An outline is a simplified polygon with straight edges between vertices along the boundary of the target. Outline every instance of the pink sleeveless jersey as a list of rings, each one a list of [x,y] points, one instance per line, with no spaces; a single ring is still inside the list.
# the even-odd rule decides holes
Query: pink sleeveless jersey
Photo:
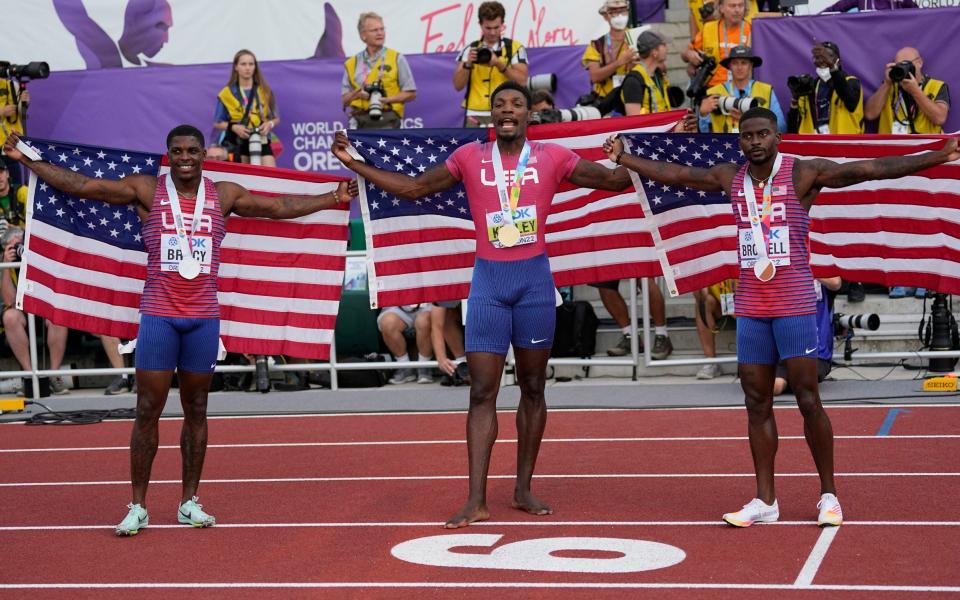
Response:
[[[476,253],[479,258],[498,261],[522,260],[545,253],[546,220],[554,197],[564,180],[571,175],[580,157],[568,148],[555,144],[530,142],[531,152],[523,178],[519,203],[514,214],[514,220],[521,233],[521,241],[513,247],[498,247],[495,242],[500,222],[500,206],[492,159],[492,142],[467,144],[459,148],[447,158],[446,165],[452,176],[463,182],[476,231]],[[504,173],[508,185],[512,182],[520,156],[502,155]]]
[[[176,271],[180,256],[176,238],[176,230],[165,183],[166,174],[157,178],[154,203],[143,229],[143,237],[147,252],[147,277],[141,300],[141,313],[157,316],[191,318],[219,318],[219,304],[217,294],[217,280],[220,258],[220,245],[226,233],[225,221],[214,181],[204,177],[205,201],[200,223],[192,239],[193,254],[201,264],[202,271],[194,280],[185,279]],[[186,230],[190,231],[196,200],[180,196],[179,200]]]
[[[754,184],[747,174],[747,163],[737,172],[732,185],[732,202],[734,215],[738,226],[740,273],[735,299],[735,311],[738,316],[761,318],[791,316],[816,313],[816,300],[809,261],[809,214],[800,203],[793,186],[794,157],[783,156],[782,164],[772,184],[772,209],[768,255],[776,265],[776,275],[771,281],[762,282],[754,276],[754,247],[744,192],[745,178],[748,185]],[[758,208],[762,205],[763,191],[756,184],[754,190]]]

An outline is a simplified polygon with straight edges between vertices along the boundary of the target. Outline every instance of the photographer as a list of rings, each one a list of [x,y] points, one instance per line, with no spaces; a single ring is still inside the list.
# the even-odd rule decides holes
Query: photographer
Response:
[[[851,134],[862,133],[864,112],[862,86],[857,78],[844,72],[841,65],[839,48],[835,43],[826,41],[812,47],[812,56],[817,75],[815,79],[808,74],[787,78],[792,97],[787,120],[789,133]]]
[[[2,322],[8,343],[15,357],[24,370],[32,370],[30,356],[29,339],[27,331],[27,315],[15,307],[16,291],[19,269],[9,268],[0,273],[0,298],[2,298]],[[53,324],[47,321],[46,334],[50,358],[50,368],[55,370],[61,367],[66,348],[68,328]],[[23,250],[24,231],[18,227],[11,226],[6,229],[0,237],[0,245],[3,249],[3,263],[20,262]],[[65,394],[70,392],[65,381],[61,376],[50,377],[50,389],[52,394]]]
[[[628,116],[670,111],[672,107],[667,92],[669,84],[666,74],[667,70],[666,63],[668,51],[666,40],[659,34],[649,30],[643,32],[637,37],[636,49],[641,61],[627,74],[621,87],[621,97],[624,107],[624,114]]]
[[[259,146],[260,165],[276,167],[276,159],[270,142],[273,137],[272,131],[279,123],[275,98],[259,68],[255,55],[250,50],[240,50],[234,56],[229,83],[219,92],[214,125],[215,129],[224,131],[219,144],[226,149],[234,162],[251,163],[251,154],[257,156],[257,146]]]
[[[754,55],[750,47],[740,46],[731,50],[730,55],[721,62],[722,66],[730,70],[732,77],[731,81],[709,88],[699,107],[699,121],[700,131],[719,133],[738,132],[739,119],[743,111],[741,107],[729,106],[731,98],[740,101],[745,98],[752,98],[756,101],[750,104],[769,108],[777,117],[778,129],[781,133],[786,131],[786,122],[772,85],[753,80],[753,70],[762,64],[762,58]]]
[[[5,161],[0,161],[0,235],[9,226],[23,227],[25,220],[25,206],[28,191],[26,186],[15,185],[11,183],[11,173]]]
[[[482,2],[477,11],[482,37],[468,45],[458,56],[453,78],[454,87],[458,92],[466,87],[465,98],[462,104],[466,111],[463,127],[485,127],[491,125],[491,94],[501,84],[508,80],[526,86],[528,78],[528,65],[526,49],[516,41],[502,36],[506,11],[500,2]]]
[[[813,282],[817,300],[816,304],[817,344],[817,381],[822,383],[832,368],[834,330],[833,317],[834,300],[837,292],[841,286],[841,277],[833,277],[829,278],[819,278]],[[789,390],[789,380],[785,365],[781,362],[777,367],[773,395],[781,395]]]
[[[0,79],[0,118],[4,124],[0,129],[0,145],[5,141],[9,131],[14,131],[22,135],[24,131],[24,120],[26,108],[30,101],[29,92],[13,79]],[[2,161],[14,185],[22,184],[19,165],[15,162],[2,155]]]
[[[358,22],[359,38],[367,45],[363,51],[347,59],[344,64],[345,69],[341,83],[343,108],[350,107],[349,129],[367,129],[402,128],[405,103],[413,101],[416,97],[416,84],[406,58],[396,50],[385,47],[385,28],[382,18],[374,12],[365,12],[360,15]]]
[[[950,106],[949,88],[945,82],[924,76],[922,72],[923,61],[917,49],[907,46],[897,52],[893,62],[887,64],[884,70],[884,79],[878,90],[867,100],[864,109],[864,117],[869,120],[879,119],[878,134],[943,134],[942,125],[947,119]]]
[[[613,89],[622,84],[625,76],[637,63],[640,57],[627,38],[626,31],[629,21],[629,8],[627,0],[605,0],[599,11],[611,28],[608,33],[590,42],[585,49],[581,62],[588,71],[594,92],[600,98],[607,96]]]
[[[735,46],[751,46],[751,25],[745,18],[745,7],[744,0],[718,0],[719,20],[705,22],[703,27],[683,54],[682,59],[689,64],[688,73],[691,77],[703,61],[703,56],[709,56],[719,63],[726,58]],[[712,87],[728,80],[730,74],[726,68],[718,67],[707,84]]]

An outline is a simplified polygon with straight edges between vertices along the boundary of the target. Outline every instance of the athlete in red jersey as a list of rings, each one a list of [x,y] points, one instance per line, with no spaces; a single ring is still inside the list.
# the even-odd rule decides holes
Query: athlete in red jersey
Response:
[[[757,479],[757,496],[740,511],[723,515],[726,522],[743,528],[756,522],[775,522],[779,515],[774,485],[774,460],[777,449],[777,434],[773,411],[773,388],[777,359],[784,359],[804,422],[804,431],[821,479],[818,525],[839,525],[843,520],[833,480],[833,435],[830,421],[820,402],[817,378],[817,335],[806,231],[807,214],[821,188],[841,188],[871,180],[896,178],[960,158],[957,137],[948,139],[941,150],[909,156],[893,156],[840,164],[824,159],[794,160],[778,155],[777,117],[768,109],[754,108],[743,114],[740,123],[740,146],[747,159],[747,165],[724,163],[705,170],[662,161],[653,161],[626,154],[621,140],[612,137],[603,146],[611,160],[648,178],[667,185],[683,185],[697,190],[725,192],[735,205],[734,213],[740,226],[741,273],[736,306],[738,317],[738,363],[748,416],[748,431]],[[754,211],[739,210],[744,202],[754,202]],[[761,236],[770,244],[752,243]],[[741,316],[741,306],[747,313],[746,319]]]
[[[131,439],[131,472],[133,496],[127,517],[115,528],[118,535],[133,535],[148,524],[145,500],[152,465],[158,446],[158,423],[176,367],[184,418],[181,440],[183,463],[182,499],[178,512],[179,522],[203,528],[215,524],[213,517],[202,511],[196,497],[207,444],[207,397],[215,365],[220,313],[216,304],[216,273],[220,242],[225,232],[223,220],[232,213],[243,216],[282,219],[300,217],[351,199],[356,193],[356,182],[341,182],[336,191],[316,196],[259,196],[232,182],[213,182],[202,177],[202,164],[205,157],[203,134],[193,126],[180,125],[166,136],[171,174],[159,177],[132,175],[120,180],[92,179],[42,161],[32,161],[15,148],[19,136],[11,133],[4,146],[5,155],[24,164],[49,184],[66,193],[111,204],[135,204],[143,225],[148,249],[147,279],[141,310],[140,343],[147,329],[153,337],[138,350],[136,376],[138,385],[136,418]],[[179,199],[177,206],[186,228],[191,229],[189,251],[185,250],[181,259],[167,266],[157,250],[161,238],[173,244],[178,233],[167,223],[174,191]]]

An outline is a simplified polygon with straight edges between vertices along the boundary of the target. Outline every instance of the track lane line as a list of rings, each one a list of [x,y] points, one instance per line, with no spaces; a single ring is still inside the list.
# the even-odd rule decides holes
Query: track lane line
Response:
[[[828,527],[823,529],[800,572],[794,583],[795,586],[804,587],[810,587],[816,574],[824,560],[831,544],[840,530],[840,527]]]

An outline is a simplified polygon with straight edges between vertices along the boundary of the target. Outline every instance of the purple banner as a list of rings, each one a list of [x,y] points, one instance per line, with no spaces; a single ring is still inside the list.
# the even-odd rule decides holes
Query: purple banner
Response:
[[[661,23],[665,21],[665,12],[666,4],[665,0],[632,0],[633,12],[636,24],[639,25],[650,23]]]
[[[937,9],[877,11],[873,12],[757,19],[753,23],[752,35],[755,53],[764,59],[764,65],[757,70],[756,79],[773,83],[782,106],[789,107],[790,94],[786,84],[787,76],[805,73],[814,74],[811,52],[812,45],[825,41],[838,43],[844,70],[860,79],[864,90],[864,102],[882,83],[885,66],[902,46],[915,46],[924,60],[923,73],[952,85],[954,94],[958,93],[957,83],[960,79],[960,65],[951,49],[960,36],[960,12],[954,8]],[[960,110],[955,109],[950,112],[943,131],[952,132],[960,130]]]
[[[208,144],[214,141],[213,121],[217,95],[230,74],[230,64],[217,64],[52,73],[49,79],[32,82],[28,134],[35,137],[119,148],[163,153],[166,133],[180,123],[194,124],[208,136]],[[336,130],[344,128],[347,116],[341,109],[340,83],[343,70],[342,59],[310,59],[261,63],[261,69],[275,93],[282,123],[276,130],[284,146],[278,166],[306,170],[346,174],[329,150]],[[462,93],[453,90],[454,53],[407,56],[419,89],[417,99],[407,107],[404,124],[408,127],[461,127],[463,118]],[[577,97],[590,91],[588,76],[580,63],[583,46],[529,49],[530,75],[553,72],[558,78],[557,103],[560,108],[573,105]]]

